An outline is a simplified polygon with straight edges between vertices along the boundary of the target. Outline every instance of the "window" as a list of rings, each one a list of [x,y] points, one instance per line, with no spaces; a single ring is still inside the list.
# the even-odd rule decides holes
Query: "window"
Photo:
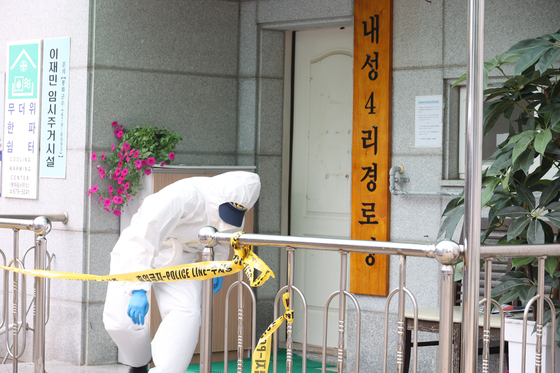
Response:
[[[463,180],[465,177],[465,168],[466,146],[467,91],[466,86],[459,86],[452,88],[449,86],[447,97],[448,103],[446,106],[446,117],[447,121],[444,152],[445,157],[444,168],[444,179],[451,180]],[[521,112],[522,108],[515,108],[511,116],[511,121],[503,116],[499,119],[489,133],[483,136],[482,153],[483,169],[488,168],[494,160],[491,157],[498,148],[498,145],[507,139],[509,134],[510,124],[517,129],[515,120]],[[556,172],[555,168],[551,170],[544,178],[552,179]],[[540,163],[537,157],[531,169],[532,172]]]
[[[482,151],[483,169],[489,167],[495,159],[490,158],[497,149],[499,144],[500,144],[508,138],[510,121],[502,116],[496,123],[489,133],[484,136],[482,145],[483,147]],[[459,98],[460,102],[459,107],[459,152],[458,175],[459,179],[465,179],[465,163],[466,149],[467,107],[466,103],[467,99],[467,91],[466,86],[461,86],[459,89]],[[511,118],[515,118],[520,109],[515,109]],[[485,102],[485,108],[487,105]]]

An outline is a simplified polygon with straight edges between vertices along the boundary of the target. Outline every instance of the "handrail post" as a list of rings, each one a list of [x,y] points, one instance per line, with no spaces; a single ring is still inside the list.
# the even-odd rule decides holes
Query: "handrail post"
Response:
[[[536,335],[536,361],[537,363],[536,372],[539,373],[543,371],[542,360],[543,362],[543,316],[544,312],[545,284],[545,264],[546,256],[540,256],[538,259],[538,277],[537,292],[539,296],[537,300]],[[552,351],[551,355],[554,355],[554,342],[549,346],[551,346]],[[554,335],[556,330],[551,330]],[[554,371],[554,364],[553,366],[552,365]]]
[[[35,277],[35,306],[34,323],[33,358],[35,369],[35,373],[45,373],[45,306],[46,302],[45,283],[46,279],[41,277]],[[40,270],[46,270],[46,255],[47,245],[46,238],[40,235],[36,237],[35,259],[35,269]]]
[[[244,297],[243,276],[243,271],[238,272],[238,284],[237,288],[238,292],[237,302],[238,308],[238,331],[237,346],[237,350],[238,372],[240,367],[242,372],[244,353]]]
[[[482,373],[489,373],[490,345],[490,319],[492,303],[491,302],[491,291],[492,269],[492,258],[485,258],[485,271],[484,300],[480,304],[484,304],[483,333],[482,340],[483,344],[482,351]]]
[[[478,325],[480,241],[481,190],[483,106],[483,85],[484,17],[484,0],[470,0],[468,16],[468,49],[467,99],[466,164],[464,229],[465,233],[464,278],[463,314],[462,323],[462,345],[461,372],[475,372],[477,368],[478,334]]]
[[[435,254],[436,258],[442,265],[441,271],[440,306],[440,323],[439,328],[440,332],[439,347],[439,373],[448,373],[452,372],[452,365],[453,319],[453,293],[454,271],[453,264],[459,259],[461,252],[459,245],[452,241],[440,241],[436,246]]]
[[[346,298],[345,294],[346,288],[347,268],[348,258],[348,253],[344,251],[341,251],[341,266],[339,296],[339,325],[338,348],[337,371],[338,373],[342,373],[344,368],[343,366],[344,362],[344,346],[345,324],[346,302]]]
[[[290,307],[291,309],[294,301],[293,297],[293,293],[295,258],[295,249],[291,247],[286,247],[287,251],[288,261],[288,281],[287,288],[289,299]],[[293,352],[293,324],[287,321],[287,329],[286,348],[287,352],[286,367],[286,372],[291,373],[293,368],[292,354]],[[303,350],[303,361],[306,361],[306,346],[304,343]],[[307,330],[304,330],[304,335],[307,335]]]
[[[13,310],[12,308],[13,320],[12,339],[13,343],[11,351],[13,369],[12,367],[13,373],[18,373],[18,306],[18,273],[13,271]],[[19,229],[13,229],[13,264],[17,269],[18,261],[17,261],[19,254]],[[6,335],[8,338],[8,323],[6,323]],[[7,339],[8,349],[9,347],[9,340]],[[23,333],[26,333],[25,328]],[[25,307],[23,311],[25,314]],[[26,327],[22,325],[23,329]]]
[[[406,256],[400,254],[399,261],[399,295],[398,299],[397,344],[397,373],[409,373],[404,371],[404,359],[405,343],[406,323],[404,315],[405,309],[405,297],[406,277]]]
[[[453,323],[453,301],[452,297],[454,276],[454,269],[452,265],[443,265],[441,269],[441,290],[440,313],[440,330],[439,353],[439,373],[448,373],[452,372],[452,359]]]
[[[200,373],[211,373],[212,357],[212,325],[213,303],[213,279],[202,280],[201,318],[200,355]],[[214,227],[203,227],[199,233],[199,241],[204,245],[204,249],[202,253],[202,261],[213,261],[213,248],[217,243],[214,236],[217,231]]]

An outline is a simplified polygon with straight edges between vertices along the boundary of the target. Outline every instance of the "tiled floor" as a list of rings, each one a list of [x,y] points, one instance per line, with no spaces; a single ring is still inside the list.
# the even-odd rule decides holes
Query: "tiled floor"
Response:
[[[45,363],[45,370],[49,373],[128,373],[129,366],[118,364],[91,366],[75,366],[65,363],[53,361]],[[20,363],[16,372],[23,373],[35,373],[35,366],[30,363]],[[8,364],[0,365],[0,373],[4,373],[13,372],[13,365],[10,361]]]

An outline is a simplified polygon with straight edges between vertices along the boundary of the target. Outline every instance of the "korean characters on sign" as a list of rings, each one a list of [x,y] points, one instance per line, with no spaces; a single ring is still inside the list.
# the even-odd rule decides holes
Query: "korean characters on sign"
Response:
[[[8,43],[8,69],[6,81],[5,119],[4,134],[4,147],[2,159],[2,195],[6,197],[32,199],[37,199],[40,114],[39,109],[39,94],[41,86],[40,78],[41,60],[41,41],[36,42],[16,43]]]
[[[389,236],[390,196],[389,188],[390,148],[391,91],[392,77],[392,0],[382,0],[374,2],[366,0],[355,0],[354,45],[354,108],[352,218],[352,239],[387,241]],[[351,257],[351,292],[374,295],[387,295],[388,289],[389,260],[387,255],[357,254]]]
[[[374,81],[378,78],[379,60],[379,51],[372,51],[371,55],[367,53],[361,70],[366,70],[369,81]],[[364,171],[364,175],[359,182],[365,183],[367,190],[372,193],[377,189],[377,163],[372,161],[371,166],[361,167]],[[371,129],[361,131],[364,136],[362,138],[362,149],[372,148],[373,156],[377,156],[378,142],[378,126],[373,125]],[[363,21],[365,37],[371,36],[371,43],[379,44],[379,15],[369,17],[370,21]],[[358,221],[360,225],[369,224],[379,224],[375,215],[375,202],[362,202],[362,214],[363,220]],[[368,98],[365,107],[368,115],[375,115],[374,92],[372,91]],[[369,254],[365,259],[367,267],[375,265],[375,254]],[[376,240],[375,236],[369,238]]]
[[[54,167],[55,159],[54,155],[56,146],[56,126],[57,104],[57,90],[56,88],[58,84],[58,48],[53,48],[48,52],[49,60],[44,61],[49,65],[47,73],[46,71],[47,79],[47,85],[43,86],[47,93],[48,97],[45,103],[47,111],[47,122],[45,123],[48,128],[47,131],[47,137],[45,143],[47,149],[45,152],[47,156],[45,163],[47,167]]]
[[[375,193],[377,189],[378,169],[377,157],[378,155],[378,145],[379,127],[375,124],[364,128],[362,123],[361,149],[365,151],[361,158],[363,165],[359,168],[363,171],[360,183],[370,192],[366,195],[372,196],[370,200],[362,202],[362,219],[358,221],[360,225],[375,225],[379,224],[375,214]],[[365,47],[366,51],[361,69],[364,76],[360,78],[370,80],[370,84],[364,84],[365,87],[372,87],[371,82],[375,82],[379,76],[379,52],[375,47],[379,42],[379,15],[377,14],[368,17],[367,21],[362,21],[365,44],[372,48]],[[365,104],[364,109],[368,116],[372,116],[376,115],[375,97],[375,91],[372,89]],[[368,123],[375,123],[375,119],[365,121]],[[370,239],[376,240],[375,236]]]
[[[42,116],[41,143],[40,177],[66,178],[66,149],[67,127],[67,103],[69,51],[70,41],[68,37],[58,39],[48,39],[44,41],[43,72]]]

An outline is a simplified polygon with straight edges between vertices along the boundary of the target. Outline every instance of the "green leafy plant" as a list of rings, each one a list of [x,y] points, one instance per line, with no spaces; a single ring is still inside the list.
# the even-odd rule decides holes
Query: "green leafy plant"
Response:
[[[488,133],[501,117],[509,120],[509,136],[500,145],[492,157],[495,161],[482,173],[482,207],[489,208],[488,219],[490,227],[481,234],[482,243],[500,227],[507,227],[506,233],[500,238],[498,244],[543,244],[558,241],[555,229],[560,227],[560,135],[560,86],[559,82],[560,30],[555,33],[521,41],[512,46],[508,51],[485,63],[485,85],[490,71],[497,70],[505,78],[503,82],[485,90],[484,135]],[[537,262],[535,257],[513,259],[512,270],[500,279],[501,283],[493,289],[492,296],[503,304],[519,298],[524,305],[534,296],[537,290]],[[449,202],[443,214],[445,218],[438,234],[450,238],[464,213],[464,195]],[[558,296],[560,269],[558,257],[548,257],[545,264],[546,274],[545,284],[553,295]],[[504,72],[503,64],[515,62],[514,74],[510,77]],[[560,342],[560,322],[557,331],[557,343]],[[560,301],[554,299],[555,303],[560,305]]]
[[[177,132],[171,132],[163,128],[148,126],[137,126],[127,130],[115,120],[112,124],[115,137],[121,141],[119,145],[112,144],[110,153],[101,153],[100,159],[101,163],[97,165],[99,177],[101,181],[106,177],[109,183],[106,189],[100,190],[98,185],[94,185],[88,191],[88,196],[99,193],[99,203],[103,203],[105,210],[119,216],[125,204],[142,189],[141,179],[143,175],[151,175],[153,165],[165,166],[175,159],[175,147],[182,138]],[[95,151],[92,155],[92,162],[98,160]]]

